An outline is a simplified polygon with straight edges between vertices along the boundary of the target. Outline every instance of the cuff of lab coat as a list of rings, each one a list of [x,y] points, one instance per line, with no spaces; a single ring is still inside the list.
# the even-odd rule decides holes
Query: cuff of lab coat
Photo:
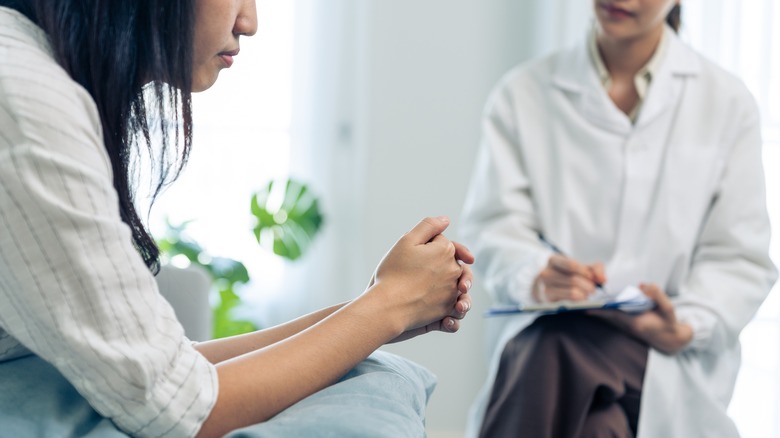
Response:
[[[534,297],[532,291],[533,283],[535,279],[548,263],[549,259],[552,254],[550,251],[543,250],[528,259],[512,276],[507,283],[507,294],[514,303],[520,305],[531,303],[538,303]]]
[[[717,323],[717,317],[709,311],[704,309],[685,306],[677,309],[676,308],[677,318],[679,322],[687,324],[691,327],[693,333],[693,337],[690,343],[686,346],[685,350],[706,350],[711,347],[715,334]]]

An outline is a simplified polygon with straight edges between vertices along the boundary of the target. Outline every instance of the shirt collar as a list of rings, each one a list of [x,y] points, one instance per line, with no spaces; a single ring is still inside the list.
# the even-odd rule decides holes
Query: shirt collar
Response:
[[[634,82],[639,98],[637,105],[631,110],[628,116],[633,124],[637,120],[639,111],[646,98],[653,77],[657,74],[659,69],[668,44],[666,33],[666,29],[663,31],[658,46],[649,60],[636,74],[634,78]],[[604,88],[608,90],[611,85],[611,77],[605,65],[598,48],[596,37],[596,30],[595,27],[591,32],[588,45],[589,49],[589,56],[596,69],[597,74]]]
[[[645,99],[652,79],[657,74],[668,46],[668,39],[665,31],[664,31],[658,46],[650,59],[636,74],[634,79],[637,92],[641,100]],[[594,26],[589,38],[589,54],[598,76],[604,87],[608,89],[611,83],[611,78],[609,73],[599,51],[596,39],[596,31]]]

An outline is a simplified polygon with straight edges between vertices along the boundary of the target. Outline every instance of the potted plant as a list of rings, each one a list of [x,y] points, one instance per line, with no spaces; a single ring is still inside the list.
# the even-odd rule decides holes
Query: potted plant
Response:
[[[261,246],[286,259],[293,261],[303,256],[320,230],[323,222],[318,200],[305,183],[290,178],[285,180],[273,180],[252,195],[250,209],[252,215],[255,219],[254,237]],[[165,234],[157,240],[164,264],[177,257],[185,257],[191,264],[202,267],[211,278],[214,297],[212,306],[213,316],[213,339],[250,332],[258,329],[254,323],[236,316],[236,310],[242,306],[242,299],[237,290],[240,285],[250,282],[249,272],[242,262],[224,257],[213,257],[185,232],[188,222],[176,225],[168,223]]]

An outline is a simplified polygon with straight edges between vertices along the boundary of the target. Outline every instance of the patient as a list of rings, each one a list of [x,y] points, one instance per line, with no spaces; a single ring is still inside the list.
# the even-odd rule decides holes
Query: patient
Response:
[[[282,325],[255,333],[193,345],[186,337],[171,308],[158,293],[153,273],[158,268],[158,250],[135,209],[132,170],[140,149],[148,147],[161,159],[153,165],[160,173],[158,190],[182,169],[190,148],[192,128],[190,93],[209,89],[222,69],[230,67],[239,51],[239,39],[256,33],[255,0],[144,0],[122,1],[76,0],[0,0],[0,291],[0,363],[38,356],[52,365],[97,412],[128,434],[138,436],[221,436],[230,431],[264,421],[335,382],[382,345],[434,331],[455,332],[471,306],[471,252],[443,235],[450,222],[446,217],[425,218],[397,241],[378,265],[367,289],[352,301],[326,308]],[[160,121],[172,131],[157,132]]]

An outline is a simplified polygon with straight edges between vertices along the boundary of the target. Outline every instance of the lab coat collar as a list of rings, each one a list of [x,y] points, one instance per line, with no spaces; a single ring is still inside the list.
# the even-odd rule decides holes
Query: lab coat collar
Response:
[[[681,79],[698,75],[702,68],[699,56],[689,47],[681,42],[676,33],[667,26],[665,30],[669,43],[667,51],[657,74],[653,79],[650,88],[635,125],[611,102],[599,79],[595,67],[589,58],[587,38],[581,44],[564,51],[557,59],[553,72],[552,83],[562,90],[573,94],[572,101],[580,108],[582,114],[592,122],[608,130],[626,134],[649,124],[660,115],[670,111],[680,98],[684,85]]]

